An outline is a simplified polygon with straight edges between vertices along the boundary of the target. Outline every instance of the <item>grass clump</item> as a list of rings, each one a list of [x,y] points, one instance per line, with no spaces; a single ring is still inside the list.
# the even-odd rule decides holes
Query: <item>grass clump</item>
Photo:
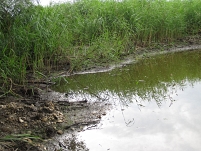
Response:
[[[118,60],[123,56],[134,52],[136,47],[146,47],[156,43],[170,43],[179,38],[200,34],[201,30],[201,7],[201,1],[197,0],[125,0],[121,1],[107,0],[103,1],[99,0],[82,0],[71,3],[56,4],[44,7],[38,5],[34,5],[29,1],[15,0],[15,5],[3,0],[0,11],[1,16],[0,21],[0,74],[1,92],[8,91],[13,83],[19,83],[24,84],[26,81],[26,75],[28,71],[39,72],[46,70],[47,72],[62,66],[62,69],[69,69],[69,65],[72,70],[78,70]]]

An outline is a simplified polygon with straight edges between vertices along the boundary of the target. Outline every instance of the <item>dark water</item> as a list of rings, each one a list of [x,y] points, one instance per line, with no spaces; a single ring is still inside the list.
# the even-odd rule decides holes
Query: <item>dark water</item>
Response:
[[[55,86],[54,89],[60,92],[64,92],[69,94],[69,100],[86,98],[87,100],[96,101],[105,101],[113,104],[113,108],[103,117],[97,129],[81,132],[78,137],[80,141],[83,139],[90,151],[134,151],[132,150],[141,151],[201,151],[201,114],[200,110],[201,106],[201,51],[190,51],[179,53],[162,55],[149,58],[139,62],[136,64],[127,66],[123,68],[116,69],[110,72],[102,73],[79,75],[66,78],[67,83]]]

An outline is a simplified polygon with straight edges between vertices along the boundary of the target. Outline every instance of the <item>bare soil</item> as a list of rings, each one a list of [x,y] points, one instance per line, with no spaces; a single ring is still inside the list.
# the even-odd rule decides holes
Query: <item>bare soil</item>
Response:
[[[19,98],[10,96],[0,100],[0,119],[1,117],[0,126],[0,150],[5,151],[49,151],[64,150],[67,148],[70,150],[77,150],[74,148],[80,147],[84,150],[87,150],[83,142],[76,143],[75,139],[77,139],[73,136],[74,132],[85,130],[83,129],[86,127],[92,127],[99,123],[101,117],[105,115],[105,111],[108,109],[109,105],[105,102],[98,102],[91,103],[86,100],[78,100],[75,102],[69,102],[67,98],[65,98],[65,94],[58,93],[46,88],[42,90],[34,89],[31,90],[27,89],[25,94],[21,87],[18,93],[23,97]],[[72,136],[66,140],[54,141],[53,137],[54,138],[68,132]]]

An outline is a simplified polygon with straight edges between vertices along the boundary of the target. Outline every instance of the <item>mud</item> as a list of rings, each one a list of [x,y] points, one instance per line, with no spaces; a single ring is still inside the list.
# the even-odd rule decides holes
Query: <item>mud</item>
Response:
[[[5,151],[26,151],[30,150],[37,151],[43,151],[47,150],[49,151],[62,149],[62,150],[75,148],[80,147],[84,148],[83,145],[85,143],[76,143],[74,135],[76,132],[81,131],[87,128],[96,126],[99,122],[102,116],[104,116],[110,105],[105,102],[99,102],[97,99],[97,102],[91,103],[86,100],[78,100],[74,102],[67,99],[64,94],[62,94],[52,91],[48,88],[41,91],[36,91],[30,97],[30,94],[25,97],[21,98],[11,97],[7,97],[0,101],[0,115],[1,119],[0,124],[0,150]],[[58,141],[58,137],[63,135],[65,133],[70,134],[70,137],[64,142],[65,139]]]

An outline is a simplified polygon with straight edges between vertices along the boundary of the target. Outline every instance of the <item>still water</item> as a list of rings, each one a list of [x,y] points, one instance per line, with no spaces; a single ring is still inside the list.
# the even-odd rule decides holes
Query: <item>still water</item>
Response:
[[[69,99],[81,99],[85,98],[91,101],[104,101],[113,105],[112,109],[108,111],[106,115],[102,117],[101,121],[97,128],[85,131],[79,133],[78,138],[79,140],[83,140],[90,151],[148,151],[201,151],[201,74],[201,51],[188,51],[188,52],[160,55],[142,60],[135,64],[126,66],[109,72],[92,74],[77,75],[66,78],[66,83],[53,87],[56,91],[68,93],[69,95]]]

